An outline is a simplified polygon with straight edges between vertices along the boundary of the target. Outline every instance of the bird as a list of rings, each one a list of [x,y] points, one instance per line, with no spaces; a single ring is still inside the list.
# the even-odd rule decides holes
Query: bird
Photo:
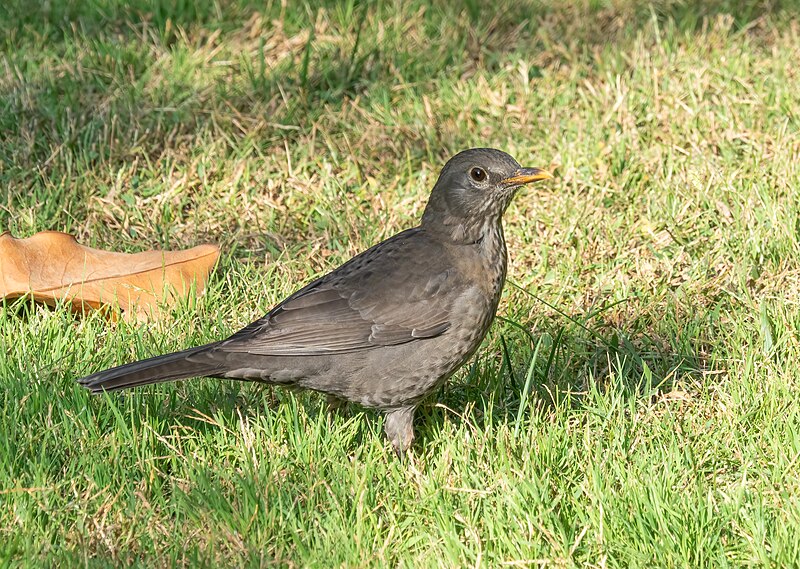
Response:
[[[384,413],[384,431],[396,453],[403,457],[414,441],[413,419],[419,405],[475,354],[489,330],[496,313],[507,273],[507,251],[501,218],[518,190],[526,184],[554,177],[543,168],[524,168],[508,153],[492,148],[472,148],[455,154],[440,171],[418,226],[404,230],[360,253],[337,268],[296,291],[257,320],[223,340],[122,365],[81,378],[78,382],[95,394],[161,382],[200,377],[247,380],[325,393],[331,402],[352,402]]]

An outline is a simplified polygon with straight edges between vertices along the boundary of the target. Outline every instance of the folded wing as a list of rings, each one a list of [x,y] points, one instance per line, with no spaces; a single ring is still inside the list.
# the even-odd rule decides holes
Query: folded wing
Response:
[[[280,356],[332,354],[399,344],[438,336],[450,327],[451,305],[440,292],[452,284],[448,282],[448,264],[443,257],[448,253],[441,245],[428,240],[422,230],[416,228],[402,233],[355,257],[336,270],[294,294],[264,317],[246,327],[219,345],[218,350]],[[429,252],[423,259],[409,250]],[[432,258],[441,269],[431,269]],[[429,241],[420,249],[420,240]]]

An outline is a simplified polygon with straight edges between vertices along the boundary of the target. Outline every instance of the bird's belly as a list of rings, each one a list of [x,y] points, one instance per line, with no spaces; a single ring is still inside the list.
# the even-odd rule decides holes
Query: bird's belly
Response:
[[[369,407],[390,408],[414,404],[432,392],[475,353],[490,327],[496,307],[495,299],[488,299],[478,291],[470,289],[460,297],[448,330],[437,337],[417,340],[396,346],[388,346],[362,352],[357,363],[350,359],[351,369],[334,370],[326,385],[308,386]]]

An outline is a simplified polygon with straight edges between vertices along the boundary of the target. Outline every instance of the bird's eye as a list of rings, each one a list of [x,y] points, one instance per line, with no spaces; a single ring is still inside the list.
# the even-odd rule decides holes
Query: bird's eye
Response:
[[[487,177],[486,171],[479,167],[475,167],[470,171],[470,175],[473,180],[480,182],[484,181]]]

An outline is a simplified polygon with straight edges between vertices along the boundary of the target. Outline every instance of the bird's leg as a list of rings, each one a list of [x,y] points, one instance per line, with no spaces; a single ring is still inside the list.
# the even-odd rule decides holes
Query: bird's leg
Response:
[[[413,422],[414,413],[416,408],[415,406],[410,406],[391,410],[386,413],[384,428],[385,432],[397,454],[402,457],[410,447],[414,439]]]

